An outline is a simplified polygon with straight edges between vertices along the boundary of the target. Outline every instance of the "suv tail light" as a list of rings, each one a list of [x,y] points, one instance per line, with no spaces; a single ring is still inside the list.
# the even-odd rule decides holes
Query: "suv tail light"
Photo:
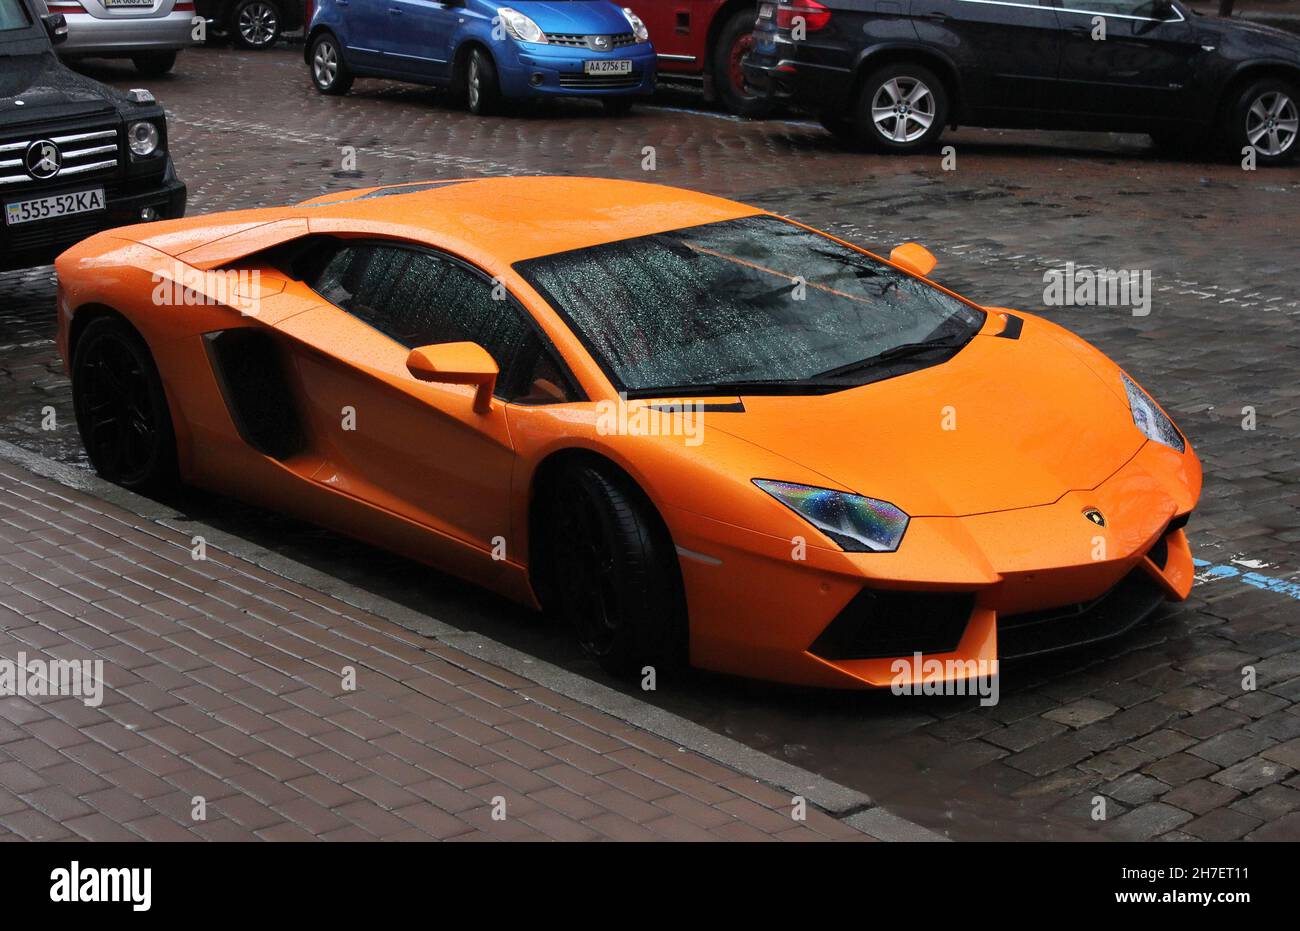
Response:
[[[173,12],[195,12],[195,6],[193,0],[177,0],[173,7]]]
[[[46,5],[48,13],[53,14],[73,15],[74,14],[84,14],[87,12],[78,0],[48,0]]]
[[[776,12],[776,22],[779,29],[793,29],[796,18],[802,18],[807,32],[814,32],[826,28],[831,18],[831,11],[816,0],[793,0],[793,2],[782,2]]]

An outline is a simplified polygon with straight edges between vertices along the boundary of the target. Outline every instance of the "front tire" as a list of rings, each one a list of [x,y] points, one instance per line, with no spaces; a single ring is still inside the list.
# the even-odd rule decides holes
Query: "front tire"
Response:
[[[331,33],[323,33],[314,40],[309,58],[312,82],[319,92],[329,95],[345,95],[350,89],[354,79],[343,58],[339,44]]]
[[[1231,157],[1240,157],[1245,146],[1253,146],[1257,165],[1277,165],[1289,163],[1300,157],[1300,93],[1293,84],[1269,77],[1246,88],[1227,113],[1221,132],[1222,137]]]
[[[869,75],[861,87],[854,116],[854,135],[859,144],[874,151],[904,153],[922,151],[932,146],[941,135],[948,113],[948,95],[945,87],[937,76],[927,68],[907,62],[898,62],[883,67]]]
[[[176,440],[163,386],[149,349],[138,333],[120,318],[104,316],[90,322],[76,343],[72,368],[72,392],[76,422],[92,466],[104,479],[134,490],[154,490],[172,486],[177,478]]]
[[[752,118],[762,118],[772,111],[772,102],[766,96],[753,92],[746,83],[741,65],[742,58],[753,48],[752,34],[755,20],[755,11],[751,8],[736,11],[726,22],[719,33],[713,56],[713,79],[715,92],[721,101],[732,114]]]
[[[136,69],[142,74],[153,77],[164,75],[172,70],[177,59],[177,54],[174,50],[169,52],[158,52],[140,53],[132,56],[132,61]]]
[[[499,112],[502,102],[495,65],[490,55],[481,49],[474,48],[466,59],[464,83],[467,109],[473,114],[480,116],[490,115]]]
[[[547,488],[543,512],[543,552],[547,560],[548,608],[563,617],[575,630],[580,647],[612,675],[635,676],[647,665],[669,673],[684,663],[686,655],[686,620],[679,566],[671,538],[650,502],[630,479],[606,465],[584,462],[566,467]]]
[[[243,48],[253,50],[262,50],[272,47],[282,31],[283,17],[279,6],[271,0],[240,0],[233,9],[230,17],[231,33],[235,42]]]

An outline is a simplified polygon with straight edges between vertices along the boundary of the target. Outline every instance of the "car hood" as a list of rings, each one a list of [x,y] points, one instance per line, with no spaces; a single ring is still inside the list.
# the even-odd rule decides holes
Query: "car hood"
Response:
[[[1257,53],[1265,49],[1286,58],[1300,60],[1300,36],[1279,28],[1238,18],[1225,18],[1205,16],[1195,18],[1198,40],[1204,43],[1209,39],[1232,42]]]
[[[850,390],[817,396],[743,396],[745,412],[709,418],[706,428],[723,430],[826,476],[829,484],[893,503],[914,516],[962,516],[1052,503],[1069,491],[1094,488],[1115,472],[1146,442],[1133,423],[1117,368],[1094,350],[1069,347],[1052,332],[1051,324],[1027,318],[1019,339],[979,335],[947,362]],[[752,477],[781,480],[788,477],[775,474]]]
[[[51,50],[42,53],[5,56],[0,62],[0,129],[54,117],[69,117],[116,111],[121,99],[113,89],[73,71],[62,63]]]
[[[505,4],[531,18],[545,33],[589,34],[613,34],[630,32],[631,28],[620,8],[605,0],[520,0]]]

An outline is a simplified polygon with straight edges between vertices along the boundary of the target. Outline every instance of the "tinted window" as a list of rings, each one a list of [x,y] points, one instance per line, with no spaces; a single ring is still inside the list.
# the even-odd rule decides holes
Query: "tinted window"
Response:
[[[884,376],[881,367],[859,366],[882,353],[923,342],[954,351],[981,326],[984,313],[934,287],[826,237],[773,217],[750,217],[621,241],[521,262],[515,268],[553,303],[619,387],[646,396],[656,389],[758,382],[831,381],[833,387],[847,387]],[[926,356],[909,352],[909,365],[919,368]],[[899,352],[887,357],[896,369]]]
[[[1099,13],[1103,15],[1122,16],[1130,16],[1154,19],[1162,18],[1156,11],[1154,0],[1062,0],[1061,6],[1066,9]],[[1179,15],[1170,9],[1163,18],[1177,19]]]
[[[500,290],[494,299],[492,283],[480,274],[450,259],[411,249],[368,244],[340,247],[310,282],[323,297],[409,349],[448,342],[472,341],[486,348],[501,370],[496,394],[507,399],[529,390],[521,365],[530,371],[537,363],[542,344],[518,307]]]
[[[0,0],[0,31],[26,28],[29,24],[29,20],[20,0]]]

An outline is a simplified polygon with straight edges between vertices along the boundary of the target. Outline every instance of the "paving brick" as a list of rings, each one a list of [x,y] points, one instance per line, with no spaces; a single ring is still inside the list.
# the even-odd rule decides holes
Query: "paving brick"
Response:
[[[1139,840],[1150,839],[1178,828],[1194,818],[1191,814],[1176,807],[1158,802],[1152,802],[1134,809],[1109,824],[1107,828],[1107,833],[1127,839]]]
[[[1288,777],[1294,771],[1282,764],[1259,757],[1255,757],[1243,761],[1226,769],[1212,777],[1212,781],[1246,792],[1250,792],[1268,785],[1279,782]]]
[[[1220,768],[1219,764],[1185,753],[1176,753],[1153,763],[1143,768],[1142,772],[1170,786],[1177,786],[1192,780],[1217,772]]]
[[[1181,830],[1200,839],[1208,841],[1229,841],[1239,839],[1260,825],[1260,819],[1240,812],[1220,808],[1200,817],[1182,826]]]
[[[1231,808],[1267,821],[1282,817],[1300,809],[1300,790],[1277,784],[1265,787],[1230,805]]]
[[[1117,706],[1092,698],[1082,698],[1044,713],[1042,717],[1075,728],[1079,728],[1102,721],[1120,710]]]
[[[1159,780],[1137,773],[1130,773],[1113,782],[1102,786],[1099,791],[1130,806],[1137,806],[1153,800],[1168,791],[1169,787]]]
[[[1195,814],[1200,815],[1222,807],[1241,797],[1241,792],[1231,787],[1214,783],[1204,779],[1194,779],[1172,790],[1162,797],[1162,802]]]

